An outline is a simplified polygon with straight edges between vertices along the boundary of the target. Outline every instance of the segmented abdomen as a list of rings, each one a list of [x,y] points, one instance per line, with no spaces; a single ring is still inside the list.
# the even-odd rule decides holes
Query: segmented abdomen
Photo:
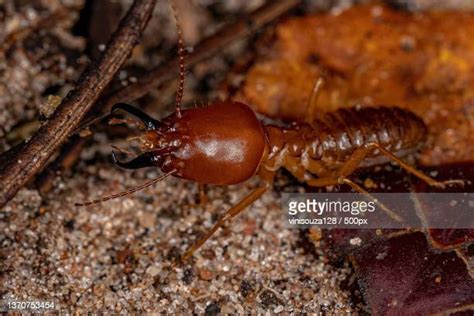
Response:
[[[341,163],[345,162],[356,149],[370,142],[378,143],[398,156],[401,156],[415,152],[426,140],[427,130],[425,125],[421,119],[411,112],[400,108],[392,107],[368,107],[359,109],[357,108],[341,109],[323,115],[311,124],[297,123],[290,127],[284,128],[270,125],[266,127],[270,145],[270,158],[276,156],[280,153],[289,154],[299,158],[305,151],[312,159],[325,162],[336,167]],[[385,162],[379,153],[374,153],[365,161],[364,165],[370,165]]]

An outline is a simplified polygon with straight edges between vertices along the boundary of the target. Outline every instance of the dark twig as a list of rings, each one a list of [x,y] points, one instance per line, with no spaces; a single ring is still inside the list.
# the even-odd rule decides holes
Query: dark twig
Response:
[[[96,62],[88,66],[81,76],[75,88],[69,92],[52,116],[35,134],[29,142],[25,143],[17,153],[12,156],[1,169],[0,180],[0,207],[6,204],[26,182],[34,176],[65,141],[73,130],[78,126],[85,114],[99,97],[131,52],[151,16],[156,0],[135,0],[127,14],[122,20],[117,30],[111,38],[105,51]]]
[[[217,54],[230,43],[251,33],[279,17],[289,10],[295,7],[300,1],[296,0],[282,0],[268,3],[250,14],[247,19],[237,21],[224,27],[216,33],[200,42],[187,57],[187,61],[186,66],[189,68],[198,63]],[[119,102],[129,102],[137,99],[143,96],[150,91],[171,80],[178,76],[179,72],[178,64],[179,60],[179,55],[167,62],[156,67],[147,74],[140,77],[136,83],[117,90],[102,97],[94,108],[100,108],[100,113],[89,112],[85,121],[77,130],[77,131],[107,116],[112,105]],[[45,195],[52,187],[52,182],[55,178],[57,169],[66,169],[73,165],[70,159],[77,158],[77,154],[71,154],[70,151],[79,152],[81,151],[74,146],[83,146],[85,142],[81,141],[74,145],[68,147],[61,155],[69,157],[65,159],[58,157],[59,161],[50,166],[54,170],[46,170],[41,176],[37,184],[41,192]],[[68,165],[64,166],[63,160],[67,161]]]

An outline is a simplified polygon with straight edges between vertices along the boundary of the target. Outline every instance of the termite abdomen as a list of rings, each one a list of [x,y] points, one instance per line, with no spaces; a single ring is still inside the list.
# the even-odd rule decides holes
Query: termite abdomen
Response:
[[[411,112],[400,108],[392,107],[369,107],[365,108],[355,108],[341,109],[327,113],[318,118],[310,124],[301,123],[285,129],[271,125],[266,127],[274,151],[288,148],[291,155],[299,158],[303,153],[307,153],[311,159],[324,162],[326,167],[330,169],[336,168],[347,160],[353,152],[369,143],[376,143],[388,150],[392,151],[398,156],[403,156],[414,153],[423,145],[426,139],[427,131],[426,127],[422,120]],[[360,166],[367,166],[382,163],[387,161],[386,157],[380,156],[374,151]]]
[[[333,160],[343,162],[351,155],[353,151],[369,143],[377,143],[386,149],[391,151],[398,156],[403,156],[416,152],[424,143],[426,139],[427,131],[426,127],[422,120],[411,112],[395,107],[368,107],[366,108],[357,108],[341,109],[327,114],[314,122],[313,126],[315,134],[319,135],[319,140],[323,149],[331,146],[327,145],[328,139],[333,139],[335,143],[334,153],[330,150],[324,158],[332,158]],[[369,160],[377,155],[374,153],[364,164],[368,165],[382,162]],[[319,126],[331,124],[327,122],[339,122],[339,124],[329,125],[322,133]]]

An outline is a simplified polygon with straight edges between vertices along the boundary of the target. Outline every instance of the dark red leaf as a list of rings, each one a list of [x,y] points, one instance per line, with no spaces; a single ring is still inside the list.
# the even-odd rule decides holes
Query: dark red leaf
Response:
[[[444,253],[438,253],[431,249],[423,233],[421,232],[392,238],[386,241],[382,241],[353,254],[352,261],[355,267],[361,289],[371,311],[375,315],[423,315],[435,313],[444,313],[467,310],[474,310],[474,283],[466,268],[465,264],[454,252]]]

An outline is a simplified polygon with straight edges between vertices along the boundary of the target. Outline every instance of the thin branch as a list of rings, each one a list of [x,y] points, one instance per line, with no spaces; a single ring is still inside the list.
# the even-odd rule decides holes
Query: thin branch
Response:
[[[151,16],[156,0],[135,0],[127,14],[122,20],[117,30],[113,35],[105,51],[96,62],[88,66],[81,76],[76,86],[63,100],[51,117],[35,134],[30,141],[24,144],[5,164],[0,175],[0,207],[5,205],[27,181],[33,177],[45,164],[48,160],[67,139],[70,134],[79,124],[86,113],[97,100],[131,52]]]

